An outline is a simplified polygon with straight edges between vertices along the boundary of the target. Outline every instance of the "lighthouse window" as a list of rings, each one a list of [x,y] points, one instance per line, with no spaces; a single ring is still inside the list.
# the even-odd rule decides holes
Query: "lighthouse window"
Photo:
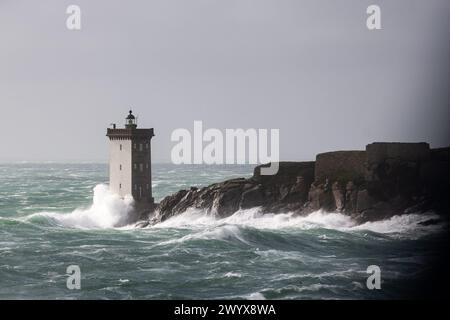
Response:
[[[146,185],[147,191],[149,188],[149,184]]]
[[[148,149],[149,145],[150,144],[146,143],[146,149]]]
[[[135,184],[134,187],[135,190],[137,190],[137,184]]]
[[[122,151],[122,144],[120,144],[120,151]]]
[[[122,170],[122,165],[120,164],[119,166],[119,170]]]
[[[141,162],[140,166],[140,170],[142,173],[143,169],[143,164]]]
[[[146,169],[150,168],[149,167],[148,162],[146,165]]]
[[[137,164],[135,162],[133,167],[135,168],[133,169],[137,169]]]
[[[141,142],[139,145],[139,151],[142,151],[143,149],[143,145]]]
[[[136,144],[135,142],[133,146],[134,148],[135,150],[136,148]]]

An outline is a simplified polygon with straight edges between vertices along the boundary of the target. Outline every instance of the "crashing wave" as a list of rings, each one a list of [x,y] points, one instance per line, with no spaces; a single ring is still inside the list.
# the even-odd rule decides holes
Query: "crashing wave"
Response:
[[[341,213],[329,213],[322,211],[317,211],[305,216],[300,216],[293,213],[277,214],[263,213],[259,207],[254,209],[241,210],[226,218],[218,219],[199,210],[189,209],[184,213],[173,217],[165,221],[149,227],[147,229],[169,228],[190,229],[194,232],[179,238],[169,240],[170,243],[181,243],[194,240],[227,240],[231,238],[240,242],[248,244],[246,237],[242,234],[243,230],[249,228],[264,230],[313,230],[331,230],[348,233],[372,232],[378,234],[395,237],[403,237],[412,239],[440,231],[447,225],[434,213],[406,214],[394,216],[385,220],[360,224],[349,216]],[[322,235],[320,239],[331,239]]]
[[[88,229],[97,229],[123,227],[128,224],[128,216],[132,211],[134,202],[131,196],[123,198],[109,191],[108,185],[99,184],[94,189],[93,202],[92,206],[86,209],[77,209],[69,213],[47,212],[42,212],[33,214],[24,218],[25,221],[33,221],[42,218],[48,219],[55,224],[64,227]]]
[[[316,229],[330,229],[344,232],[369,231],[382,234],[403,233],[411,233],[419,236],[430,232],[440,230],[444,224],[437,214],[431,212],[427,213],[413,213],[394,216],[385,220],[360,224],[349,216],[341,213],[330,213],[319,210],[304,216],[297,215],[291,212],[287,213],[264,213],[261,207],[240,210],[225,218],[216,218],[212,215],[197,209],[189,209],[182,213],[145,229],[166,228],[179,228],[200,229],[202,232],[187,236],[193,238],[225,238],[230,235],[244,241],[239,235],[239,228],[246,227],[260,229],[277,229],[294,228],[303,230]],[[131,196],[123,198],[109,191],[108,185],[99,184],[94,188],[93,203],[89,208],[79,208],[69,213],[49,212],[42,212],[33,214],[21,219],[23,221],[36,221],[40,219],[46,219],[49,223],[59,226],[71,228],[93,229],[116,228],[134,228],[128,222],[128,218],[133,209],[133,200]],[[430,221],[437,221],[440,223],[426,223]]]

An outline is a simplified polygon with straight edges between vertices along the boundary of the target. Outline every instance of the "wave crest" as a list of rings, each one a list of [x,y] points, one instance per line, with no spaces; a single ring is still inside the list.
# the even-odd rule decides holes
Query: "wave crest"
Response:
[[[150,228],[179,228],[202,229],[214,227],[221,227],[228,225],[261,229],[283,229],[294,228],[303,230],[318,229],[328,229],[346,232],[368,231],[381,234],[407,234],[413,236],[419,236],[440,230],[445,226],[444,222],[440,220],[438,215],[433,212],[397,215],[385,220],[370,222],[359,224],[349,216],[341,213],[328,213],[320,210],[305,216],[299,216],[292,213],[283,213],[277,214],[263,213],[260,208],[252,208],[254,209],[240,210],[227,218],[217,219],[199,210],[195,210],[191,209],[180,215],[175,216]],[[435,220],[439,223],[428,224],[424,222]]]
[[[193,238],[217,238],[235,237],[244,242],[240,235],[239,228],[246,227],[258,229],[299,229],[303,230],[318,229],[328,229],[346,232],[368,231],[383,234],[400,234],[417,237],[432,232],[439,231],[445,224],[434,212],[397,215],[385,220],[360,224],[349,216],[339,213],[328,213],[320,210],[305,216],[296,215],[292,212],[275,214],[262,212],[261,207],[244,210],[240,210],[228,217],[219,219],[207,214],[203,210],[190,209],[183,213],[148,228],[178,228],[199,229],[200,232],[187,236],[185,240]],[[108,185],[100,184],[94,187],[93,204],[88,208],[79,208],[69,213],[51,212],[41,212],[33,214],[18,220],[34,222],[44,219],[48,223],[64,227],[88,229],[119,228],[128,227],[128,218],[133,210],[134,201],[132,197],[128,196],[123,199],[110,191]],[[425,223],[435,219],[438,223]]]
[[[108,185],[100,184],[93,188],[94,193],[92,206],[86,209],[77,209],[69,213],[45,212],[35,213],[24,218],[25,221],[34,221],[43,217],[53,222],[57,225],[74,228],[91,229],[96,229],[120,227],[126,226],[129,215],[133,209],[134,200],[131,196],[127,196],[123,199],[110,191]]]

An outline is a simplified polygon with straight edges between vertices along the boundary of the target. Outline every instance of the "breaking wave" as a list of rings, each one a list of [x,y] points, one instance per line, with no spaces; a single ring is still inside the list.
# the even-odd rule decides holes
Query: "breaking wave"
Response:
[[[123,199],[117,195],[109,191],[109,186],[102,184],[98,184],[93,190],[93,202],[92,206],[86,209],[77,209],[69,213],[47,212],[36,213],[23,218],[23,220],[32,222],[44,218],[57,225],[71,228],[94,229],[98,229],[120,227],[127,225],[127,219],[133,208],[134,201],[131,196],[127,197]]]
[[[445,226],[445,222],[440,220],[439,216],[433,212],[397,215],[385,220],[370,222],[359,224],[349,216],[339,213],[329,213],[321,211],[317,211],[305,216],[300,216],[293,213],[283,213],[277,214],[263,213],[260,208],[252,208],[254,209],[241,210],[227,218],[217,219],[198,210],[189,210],[184,213],[171,218],[150,228],[178,228],[203,229],[202,235],[197,234],[189,235],[190,238],[200,236],[204,238],[209,238],[212,234],[217,235],[224,236],[223,233],[229,234],[231,232],[236,235],[239,230],[231,227],[247,227],[259,229],[275,230],[282,229],[299,229],[303,230],[318,229],[329,229],[346,232],[368,231],[381,234],[402,234],[416,237],[439,231]],[[219,227],[219,229],[211,229],[211,227]]]
[[[320,210],[305,216],[296,215],[292,212],[275,214],[262,212],[261,207],[244,210],[240,210],[226,218],[219,219],[200,210],[190,209],[182,214],[173,217],[163,222],[147,228],[147,229],[178,228],[199,229],[201,231],[185,236],[190,239],[200,238],[204,239],[233,237],[245,243],[239,232],[243,228],[266,229],[270,230],[287,229],[299,229],[303,230],[318,229],[329,229],[346,232],[368,231],[383,234],[402,234],[416,237],[443,229],[444,222],[440,220],[438,215],[432,212],[397,215],[385,220],[360,224],[349,216],[339,213],[327,213]],[[133,209],[133,200],[131,196],[124,199],[109,191],[109,186],[100,183],[93,190],[93,204],[88,208],[79,208],[69,213],[53,212],[39,212],[20,219],[29,222],[38,222],[43,220],[48,223],[62,227],[88,229],[123,228],[133,228],[127,220]],[[183,241],[188,239],[175,239],[172,241]],[[426,223],[434,220],[435,223]]]

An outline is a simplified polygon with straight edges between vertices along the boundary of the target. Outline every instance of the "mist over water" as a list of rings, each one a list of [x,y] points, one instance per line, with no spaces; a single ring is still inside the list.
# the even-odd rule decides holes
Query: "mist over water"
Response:
[[[197,210],[191,210],[151,227],[140,229],[126,224],[123,219],[131,208],[132,199],[121,199],[107,190],[107,164],[28,164],[0,164],[0,298],[87,299],[199,299],[222,298],[269,299],[320,299],[401,298],[415,294],[411,281],[416,281],[428,268],[431,260],[441,254],[447,229],[446,222],[428,223],[439,219],[434,213],[401,215],[387,220],[357,225],[350,217],[337,213],[316,212],[304,217],[296,216],[291,213],[278,214],[262,213],[259,208],[240,211],[225,219],[217,219]],[[157,201],[168,194],[193,185],[201,186],[231,178],[252,175],[251,166],[188,166],[154,165],[154,192]],[[66,286],[66,267],[72,264],[80,265],[82,275],[82,290],[68,290]],[[366,289],[367,267],[374,264],[380,266],[382,273],[382,290],[376,291]]]

